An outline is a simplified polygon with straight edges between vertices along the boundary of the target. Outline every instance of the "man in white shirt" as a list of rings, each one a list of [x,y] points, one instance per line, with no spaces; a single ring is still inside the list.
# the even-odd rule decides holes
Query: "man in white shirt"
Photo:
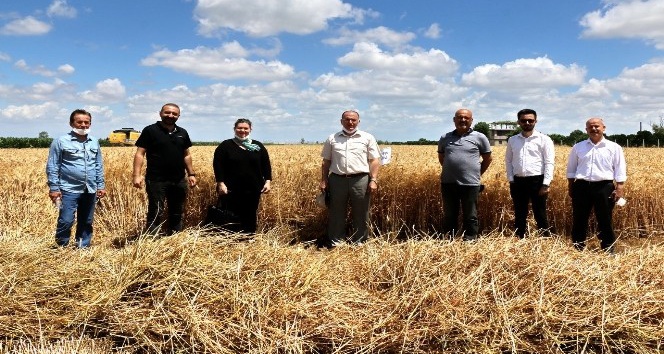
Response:
[[[575,247],[580,250],[584,250],[590,212],[594,209],[599,232],[598,236],[602,249],[609,253],[614,251],[615,236],[612,223],[612,212],[616,201],[623,197],[626,174],[626,164],[623,149],[619,145],[604,138],[605,124],[601,118],[590,118],[586,123],[586,132],[590,138],[574,145],[570,153],[567,166],[568,192],[572,200],[573,215],[572,240]]]
[[[328,208],[329,214],[327,238],[323,244],[328,247],[332,247],[346,239],[346,218],[349,201],[350,203],[353,227],[354,231],[350,238],[351,243],[360,243],[368,239],[369,210],[371,193],[376,191],[378,187],[378,172],[380,165],[380,153],[376,140],[373,135],[358,129],[360,119],[358,111],[351,110],[343,112],[341,118],[342,130],[329,136],[323,145],[322,158],[322,176],[319,188],[324,191],[328,191],[330,196]]]
[[[546,213],[546,203],[549,192],[549,186],[553,178],[555,152],[552,139],[536,130],[535,126],[537,122],[537,112],[531,109],[523,109],[517,113],[518,123],[521,129],[521,133],[510,137],[508,141],[505,159],[507,177],[510,184],[510,194],[512,198],[515,218],[514,222],[515,234],[521,238],[525,237],[529,201],[532,205],[533,215],[539,231],[542,236],[549,236],[551,232]]]

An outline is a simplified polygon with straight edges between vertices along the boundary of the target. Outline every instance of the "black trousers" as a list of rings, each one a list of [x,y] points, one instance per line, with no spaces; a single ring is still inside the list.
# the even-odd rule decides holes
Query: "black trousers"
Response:
[[[540,196],[539,192],[543,184],[544,175],[537,176],[521,177],[514,176],[514,182],[510,183],[510,194],[513,202],[514,214],[515,215],[514,226],[516,235],[521,238],[525,237],[527,222],[528,208],[529,202],[532,206],[533,215],[539,230],[545,235],[549,235],[550,231],[546,211],[546,207],[547,195]]]
[[[255,190],[250,191],[246,190],[233,190],[228,195],[228,207],[239,219],[239,225],[232,229],[234,231],[251,234],[255,233],[257,229],[257,211],[259,206],[261,193]]]
[[[151,234],[159,234],[162,230],[162,221],[165,210],[166,202],[168,206],[168,217],[167,215],[169,230],[165,234],[170,234],[181,231],[183,227],[183,220],[184,204],[187,196],[188,186],[186,177],[179,181],[154,181],[146,180],[145,184],[148,200],[147,222],[146,231]]]
[[[584,249],[587,235],[589,217],[592,210],[594,209],[598,230],[598,237],[603,250],[611,251],[616,240],[612,223],[612,212],[615,205],[615,202],[611,196],[615,188],[613,181],[606,181],[592,182],[581,180],[576,180],[572,186],[572,201],[573,215],[572,240],[576,248],[580,250]]]
[[[441,183],[441,191],[443,206],[443,234],[452,239],[459,230],[458,225],[459,211],[462,211],[463,227],[464,233],[462,238],[466,241],[471,241],[478,238],[479,228],[479,223],[477,209],[477,202],[480,191],[480,186],[464,186],[453,183]]]

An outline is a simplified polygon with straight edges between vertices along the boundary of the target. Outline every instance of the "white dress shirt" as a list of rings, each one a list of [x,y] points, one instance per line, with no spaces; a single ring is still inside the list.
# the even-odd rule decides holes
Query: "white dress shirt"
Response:
[[[505,160],[507,177],[510,182],[514,182],[514,176],[525,177],[544,175],[543,185],[549,185],[553,178],[555,153],[552,139],[546,135],[534,130],[531,136],[525,137],[520,133],[509,138],[507,146]]]
[[[604,138],[594,145],[590,139],[585,140],[578,143],[573,146],[568,159],[567,170],[567,179],[577,179],[595,182],[597,181],[612,180],[618,182],[625,182],[627,177],[626,174],[626,163],[622,147],[614,142]]]

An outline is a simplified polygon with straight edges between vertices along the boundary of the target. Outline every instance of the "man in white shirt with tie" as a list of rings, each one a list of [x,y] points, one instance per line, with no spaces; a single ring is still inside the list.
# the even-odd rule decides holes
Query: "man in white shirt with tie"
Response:
[[[590,118],[586,123],[586,132],[590,138],[574,145],[570,153],[567,166],[568,192],[572,200],[573,215],[572,240],[575,247],[582,251],[585,247],[586,237],[590,213],[594,208],[601,248],[608,253],[613,253],[616,239],[612,223],[612,212],[616,201],[623,197],[626,174],[626,163],[622,147],[615,143],[604,138],[605,124],[601,118]]]
[[[509,138],[507,146],[505,159],[507,176],[510,184],[510,193],[513,203],[515,218],[514,222],[515,234],[521,238],[525,238],[528,209],[528,203],[532,204],[533,215],[539,231],[542,236],[549,236],[551,232],[546,213],[546,203],[549,192],[549,186],[553,178],[555,152],[553,142],[551,138],[534,129],[537,122],[537,112],[531,109],[523,109],[517,113],[518,123],[522,132]]]

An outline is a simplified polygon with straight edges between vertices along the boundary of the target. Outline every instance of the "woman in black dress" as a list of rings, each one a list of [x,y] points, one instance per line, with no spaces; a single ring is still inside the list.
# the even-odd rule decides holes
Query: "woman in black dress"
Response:
[[[246,233],[255,233],[257,226],[257,211],[261,194],[269,192],[271,188],[272,172],[268,153],[263,144],[249,137],[252,129],[251,121],[241,117],[234,124],[235,137],[224,141],[217,147],[214,154],[213,165],[216,182],[216,189],[219,196],[227,199],[227,206],[229,210],[239,217],[239,225],[227,229]]]

